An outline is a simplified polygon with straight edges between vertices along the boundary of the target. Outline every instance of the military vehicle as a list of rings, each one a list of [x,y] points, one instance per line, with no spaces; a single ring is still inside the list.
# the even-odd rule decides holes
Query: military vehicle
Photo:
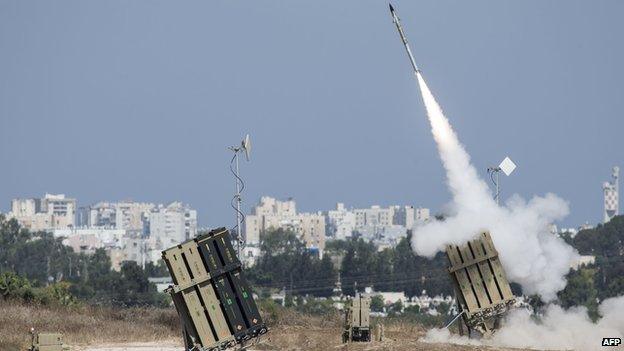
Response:
[[[229,230],[220,228],[163,251],[162,256],[175,284],[167,289],[172,298],[183,325],[183,333],[186,350],[202,351],[217,350],[238,346],[244,347],[249,346],[248,341],[268,332],[267,327],[263,322],[253,297],[252,292],[243,274],[240,260],[236,256]]]
[[[457,317],[461,315],[469,336],[473,335],[488,336],[498,327],[502,316],[508,311],[515,302],[515,297],[512,292],[491,237],[488,232],[483,232],[476,239],[472,240],[461,246],[455,245],[447,245],[446,253],[450,263],[448,270],[455,287],[458,305],[460,313]],[[463,327],[460,323],[460,333],[463,333]]]
[[[33,328],[31,330],[32,342],[29,351],[66,351],[70,349],[63,344],[63,339],[62,334],[56,333],[36,333]]]
[[[347,303],[345,307],[345,320],[343,334],[343,342],[371,342],[370,313],[370,309],[371,297],[356,294],[356,296]]]

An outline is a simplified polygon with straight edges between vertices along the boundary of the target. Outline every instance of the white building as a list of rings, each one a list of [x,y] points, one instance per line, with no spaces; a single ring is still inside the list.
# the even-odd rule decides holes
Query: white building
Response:
[[[359,209],[354,209],[353,211],[355,215],[356,221],[356,227],[373,226],[388,226],[393,224],[394,216],[394,207],[382,208],[378,205],[374,205],[369,208]]]
[[[9,218],[15,218],[20,224],[23,227],[33,231],[48,231],[56,229],[74,228],[75,224],[76,200],[72,198],[66,198],[64,194],[45,194],[43,198],[19,199],[13,199],[11,203],[11,211],[8,215]]]
[[[571,262],[570,268],[574,270],[578,270],[580,267],[590,265],[595,263],[595,256],[591,255],[580,255],[576,261],[572,263]]]
[[[420,225],[426,223],[430,218],[430,212],[428,208],[416,208],[412,206],[394,206],[394,212],[393,225],[402,225],[408,229],[412,229],[416,225]]]
[[[150,247],[153,249],[164,249],[182,242],[197,235],[197,213],[189,207],[178,202],[174,202],[166,206],[160,205],[149,212],[147,216],[148,226],[147,231],[150,241]]]
[[[603,212],[604,223],[609,222],[613,217],[618,215],[619,211],[619,167],[615,166],[612,170],[612,182],[606,182],[603,184],[604,202],[604,214]]]
[[[355,209],[353,211],[356,221],[354,231],[365,240],[373,242],[380,249],[396,246],[402,237],[407,237],[407,231],[411,229],[415,226],[420,225],[429,221],[430,211],[426,208],[416,208],[412,206],[391,206],[384,208],[376,205],[369,208]]]
[[[337,203],[335,210],[330,210],[326,212],[327,222],[327,230],[329,235],[336,240],[344,240],[351,237],[356,226],[356,218],[355,213],[346,209],[344,203]]]
[[[264,216],[260,216],[251,214],[253,215],[245,215],[245,221],[243,225],[243,233],[245,240],[247,246],[258,246],[260,242],[260,233],[263,226],[263,222]]]
[[[60,229],[56,229],[51,232],[55,238],[68,238],[76,236],[92,236],[96,237],[104,243],[104,245],[110,246],[114,246],[119,242],[121,238],[127,236],[127,231],[122,229],[107,228],[99,227],[78,227],[80,228]]]
[[[319,213],[314,214],[308,213],[297,213],[295,200],[291,199],[285,201],[281,201],[271,197],[263,196],[258,204],[252,210],[252,214],[246,217],[243,229],[246,240],[246,245],[251,246],[259,244],[261,235],[268,230],[281,228],[292,230],[299,235],[300,239],[304,242],[307,248],[318,250],[321,256],[324,249],[326,232],[325,225],[325,217]]]
[[[365,287],[364,294],[371,296],[379,296],[382,298],[384,305],[388,305],[393,304],[399,302],[404,303],[408,300],[404,292],[380,292],[376,291],[371,287]]]
[[[144,223],[147,218],[147,213],[157,206],[151,203],[142,203],[129,201],[111,203],[109,202],[100,202],[91,206],[81,208],[78,215],[78,223],[83,226],[94,227],[104,227],[122,229],[137,233],[142,233],[144,228]]]
[[[415,224],[417,225],[425,223],[429,221],[430,219],[430,210],[431,209],[418,207],[414,209],[414,216]]]
[[[140,266],[144,267],[146,263],[151,261],[156,262],[152,259],[150,259],[150,252],[148,240],[145,238],[141,238],[123,237],[119,246],[115,247],[107,248],[107,253],[111,260],[112,269],[118,271],[121,269],[123,262],[132,261],[136,262]]]

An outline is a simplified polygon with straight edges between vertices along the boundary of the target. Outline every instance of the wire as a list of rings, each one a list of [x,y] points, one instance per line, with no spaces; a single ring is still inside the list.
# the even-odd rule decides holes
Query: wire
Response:
[[[235,204],[235,202],[240,202],[241,197],[240,195],[243,191],[245,187],[245,184],[243,180],[236,172],[233,167],[234,162],[238,155],[239,149],[234,149],[234,155],[230,163],[230,170],[232,174],[233,174],[237,181],[241,186],[237,194],[235,194],[231,201],[231,206],[237,214],[237,218],[240,214],[241,220],[241,226],[245,221],[245,214],[241,211],[238,208]],[[238,243],[242,242],[242,238],[240,234],[241,228],[239,228],[238,219],[236,223],[231,229],[232,233],[235,229],[236,231]]]
[[[497,184],[495,180],[494,179],[494,174],[495,170],[492,168],[488,168],[488,170],[487,170],[490,176],[490,178],[492,182],[496,189],[497,185]],[[499,197],[498,191],[495,195],[494,200],[498,200],[498,195]]]

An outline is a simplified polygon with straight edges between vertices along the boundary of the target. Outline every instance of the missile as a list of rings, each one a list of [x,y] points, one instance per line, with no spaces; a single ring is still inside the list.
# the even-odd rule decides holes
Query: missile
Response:
[[[394,23],[398,31],[407,53],[409,57],[410,61],[415,73],[420,73],[420,69],[417,67],[406,37],[400,22],[399,18],[395,12],[393,6],[389,3],[390,12],[393,19],[393,23]]]

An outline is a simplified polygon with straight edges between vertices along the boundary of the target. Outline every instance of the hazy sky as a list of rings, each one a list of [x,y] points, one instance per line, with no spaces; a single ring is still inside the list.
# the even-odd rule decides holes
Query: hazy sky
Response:
[[[46,192],[68,194],[83,206],[99,200],[184,201],[198,209],[201,226],[231,226],[234,216],[229,206],[235,183],[227,168],[231,155],[226,146],[235,145],[248,131],[254,143],[252,162],[240,165],[246,183],[245,208],[252,206],[262,194],[296,198],[299,210],[314,211],[331,208],[339,200],[350,206],[409,204],[431,207],[435,213],[451,200],[414,77],[384,1],[0,1],[0,210],[8,211],[11,197],[37,197]],[[624,166],[624,39],[624,1],[405,1],[395,3],[417,60],[428,82],[480,171],[510,155],[519,167],[512,177],[501,179],[505,198],[515,191],[525,197],[552,191],[571,202],[571,213],[564,225],[601,221],[602,182],[609,179],[612,165]]]

